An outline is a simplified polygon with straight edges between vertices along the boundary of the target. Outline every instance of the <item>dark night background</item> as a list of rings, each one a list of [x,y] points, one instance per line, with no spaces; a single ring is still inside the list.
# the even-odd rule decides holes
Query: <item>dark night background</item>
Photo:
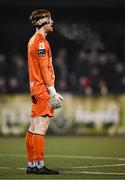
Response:
[[[0,34],[0,53],[6,55],[6,67],[4,72],[0,74],[0,78],[6,78],[6,83],[10,77],[16,77],[16,74],[12,75],[14,70],[10,70],[13,66],[13,62],[12,57],[17,54],[23,56],[26,63],[27,59],[27,44],[29,39],[35,31],[29,21],[29,16],[32,11],[37,9],[42,8],[50,10],[53,19],[55,24],[61,23],[70,24],[74,23],[78,25],[85,23],[88,25],[92,32],[96,32],[100,37],[104,47],[103,49],[97,49],[100,51],[111,53],[116,56],[117,62],[121,62],[123,67],[124,65],[125,55],[124,50],[125,52],[125,0],[89,0],[85,1],[79,0],[75,1],[69,0],[35,0],[18,1],[14,0],[0,0],[0,15],[1,19]],[[71,66],[75,67],[75,61],[71,55],[75,56],[75,52],[82,48],[79,43],[73,40],[70,40],[63,36],[55,29],[53,33],[48,35],[47,38],[49,40],[52,50],[53,55],[55,58],[60,48],[65,48],[68,53],[66,66],[67,64],[68,77],[72,77],[71,73],[75,71]],[[67,77],[66,82],[70,83],[71,79]],[[7,92],[12,92],[9,90],[4,90]],[[29,82],[26,78],[25,83]],[[18,89],[20,93],[23,91]],[[97,69],[98,64],[95,64]],[[113,88],[111,86],[111,93]],[[65,89],[69,91],[69,88]],[[8,73],[9,68],[10,74]],[[104,76],[102,79],[105,80]],[[1,68],[3,70],[2,65]],[[92,68],[91,66],[89,70]],[[110,93],[110,86],[109,91]],[[84,72],[84,66],[83,69]]]
[[[58,0],[60,1],[52,0],[45,0],[47,1],[39,0],[28,0],[24,1],[24,0],[20,1],[12,0],[2,0],[0,3],[0,14],[1,20],[0,37],[1,41],[0,46],[0,51],[8,52],[13,51],[19,52],[26,53],[26,45],[28,40],[34,32],[34,30],[28,19],[31,12],[34,10],[41,8],[45,8],[50,10],[52,14],[52,17],[55,23],[60,21],[67,22],[78,22],[76,23],[86,22],[90,24],[94,28],[102,35],[102,38],[107,48],[112,50],[116,50],[119,54],[122,47],[122,42],[125,41],[124,33],[125,23],[124,18],[125,20],[125,4],[124,0],[120,1],[121,0],[95,0],[91,1],[91,0],[86,1],[78,0],[74,2],[70,0]],[[111,35],[113,31],[117,31],[116,37],[109,42],[107,42]],[[55,35],[56,33],[55,31],[54,34],[49,35],[52,40],[55,38],[54,35],[59,37],[59,34]],[[59,43],[64,43],[63,41]]]

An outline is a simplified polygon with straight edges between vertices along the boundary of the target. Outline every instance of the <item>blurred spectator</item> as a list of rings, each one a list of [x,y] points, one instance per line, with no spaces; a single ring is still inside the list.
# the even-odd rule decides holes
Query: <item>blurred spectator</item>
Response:
[[[93,94],[101,93],[100,92],[100,90],[98,86],[98,83],[101,77],[100,76],[99,68],[95,67],[91,67],[90,73],[91,81],[91,86]]]
[[[99,80],[98,84],[99,92],[98,94],[105,95],[107,95],[109,93],[107,83],[103,80]]]
[[[55,57],[55,59],[54,68],[56,76],[56,88],[60,91],[67,91],[68,87],[67,83],[68,79],[68,72],[66,63],[67,61],[67,52],[65,48],[61,48],[57,53]]]
[[[122,76],[118,85],[117,84],[116,92],[119,93],[125,93],[125,74],[123,77]]]
[[[81,76],[85,76],[89,74],[90,67],[89,58],[89,51],[82,49],[81,49],[76,56],[76,57],[74,61],[74,66],[75,64],[74,70],[76,74],[78,80]]]
[[[85,84],[87,83],[82,81],[88,81],[88,77],[90,70],[89,55],[89,51],[82,49],[81,48],[78,52],[73,58],[72,67],[73,65],[73,71],[70,77],[70,83],[73,91],[79,93],[77,92],[81,93],[85,92],[86,87],[84,86],[89,86]]]
[[[6,55],[3,53],[1,53],[0,56],[0,94],[3,94],[7,92],[6,85],[6,80],[7,70],[7,66]]]
[[[20,87],[22,92],[26,91],[26,86],[28,74],[27,75],[28,70],[27,69],[27,65],[23,57],[19,55],[17,55],[16,57],[15,55],[14,62],[15,60],[15,65],[16,69],[15,74],[18,80],[19,84]]]
[[[117,62],[115,65],[115,74],[114,72],[115,83],[113,92],[119,93],[118,92],[120,89],[118,91],[118,87],[122,85],[120,83],[122,78],[125,74],[125,68],[123,63],[121,62]]]
[[[28,88],[28,74],[27,65],[23,57],[24,56],[18,55],[14,55],[11,57],[11,61],[10,63],[12,64],[10,64],[12,68],[10,69],[8,79],[9,82],[8,91],[12,92],[17,90],[17,92],[26,92]]]
[[[13,94],[14,93],[18,93],[22,92],[19,85],[19,82],[16,77],[11,77],[8,82],[8,92]]]
[[[0,94],[3,94],[7,92],[6,87],[6,81],[4,77],[0,77]]]
[[[112,92],[115,85],[115,72],[114,67],[115,63],[114,56],[109,56],[111,55],[107,53],[109,52],[103,51],[105,52],[100,52],[98,58],[98,67],[100,71],[100,76],[104,81],[104,83],[105,81],[108,87],[110,93],[111,92]]]
[[[92,81],[91,83],[91,78],[88,76],[81,76],[78,81],[77,87],[76,91],[78,95],[79,94],[83,95],[81,94],[86,95],[91,95],[93,93],[91,85]]]
[[[7,63],[6,56],[3,52],[1,55],[0,53],[0,76],[5,77],[6,77],[7,71]]]

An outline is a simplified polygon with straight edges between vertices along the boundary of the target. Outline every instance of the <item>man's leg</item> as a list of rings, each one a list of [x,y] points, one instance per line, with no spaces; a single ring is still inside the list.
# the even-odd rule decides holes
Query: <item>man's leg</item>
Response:
[[[45,142],[45,135],[47,130],[50,123],[50,117],[48,116],[43,117],[33,118],[32,122],[30,126],[29,131],[30,133],[32,130],[33,136],[33,138],[34,142],[33,140],[34,152],[34,157],[36,169],[35,173],[38,174],[58,174],[58,172],[56,171],[51,170],[46,168],[44,165],[44,158]],[[30,174],[30,169],[32,168],[28,168],[27,174],[29,172]],[[28,162],[28,164],[31,164],[31,162]]]
[[[46,116],[44,117],[39,117],[35,119],[34,119],[33,123],[34,127],[34,144],[35,156],[36,166],[40,168],[42,168],[44,165],[44,159],[45,143],[45,135],[47,130],[50,123],[50,117]]]
[[[25,142],[27,157],[27,165],[30,169],[29,168],[29,173],[34,173],[35,163],[35,158],[34,143],[34,132],[33,119],[31,119],[30,126],[26,134]]]
[[[28,162],[34,162],[34,134],[31,132],[27,131],[26,136],[25,142],[26,144],[27,158]]]

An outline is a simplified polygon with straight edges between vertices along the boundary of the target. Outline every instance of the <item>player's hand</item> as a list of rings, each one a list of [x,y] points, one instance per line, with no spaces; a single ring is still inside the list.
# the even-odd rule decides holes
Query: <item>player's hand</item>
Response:
[[[52,109],[57,109],[61,107],[62,105],[63,97],[58,93],[57,93],[55,88],[53,87],[55,86],[50,86],[49,88],[48,86],[48,91],[50,95],[50,105]]]
[[[63,97],[58,93],[56,93],[56,94],[52,96],[51,94],[50,97],[50,105],[52,109],[57,109],[61,107],[62,105]]]

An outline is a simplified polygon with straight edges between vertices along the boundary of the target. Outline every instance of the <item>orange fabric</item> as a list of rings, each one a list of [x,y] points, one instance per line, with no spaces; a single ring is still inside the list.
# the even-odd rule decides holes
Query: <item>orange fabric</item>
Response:
[[[52,117],[54,112],[55,111],[51,110],[49,103],[50,103],[50,99],[49,94],[47,90],[47,87],[52,86],[54,86],[55,78],[52,62],[51,50],[48,41],[39,33],[35,33],[35,35],[29,40],[28,47],[28,62],[29,74],[30,88],[30,92],[32,99],[32,106],[31,115],[32,117],[36,117],[41,116],[47,114]],[[44,52],[41,56],[39,53],[39,50],[44,50],[45,54]]]
[[[31,95],[39,94],[47,90],[46,85],[47,87],[52,86],[54,86],[55,77],[52,63],[52,59],[51,50],[48,41],[39,33],[35,33],[35,35],[29,40],[28,47],[28,61],[29,73],[30,87],[30,91]],[[39,49],[42,49],[40,48],[45,49],[45,53],[43,56],[39,56],[38,53]]]
[[[44,159],[44,155],[45,143],[45,137],[41,135],[34,134],[34,141],[35,155],[35,159],[36,161],[40,161]]]
[[[31,133],[28,131],[26,135],[25,144],[26,144],[27,160],[29,162],[40,161],[44,159],[44,155],[45,143],[45,138],[44,136],[32,133]]]
[[[50,108],[50,98],[47,92],[45,92],[41,94],[37,97],[33,96],[32,95],[33,100],[31,100],[35,103],[32,103],[31,117],[35,118],[35,117],[47,115],[52,116],[54,116],[54,110]]]
[[[27,132],[25,142],[26,146],[27,158],[28,162],[33,162],[35,160],[34,157],[34,152],[35,154],[34,149],[34,134],[33,134],[29,132]]]

